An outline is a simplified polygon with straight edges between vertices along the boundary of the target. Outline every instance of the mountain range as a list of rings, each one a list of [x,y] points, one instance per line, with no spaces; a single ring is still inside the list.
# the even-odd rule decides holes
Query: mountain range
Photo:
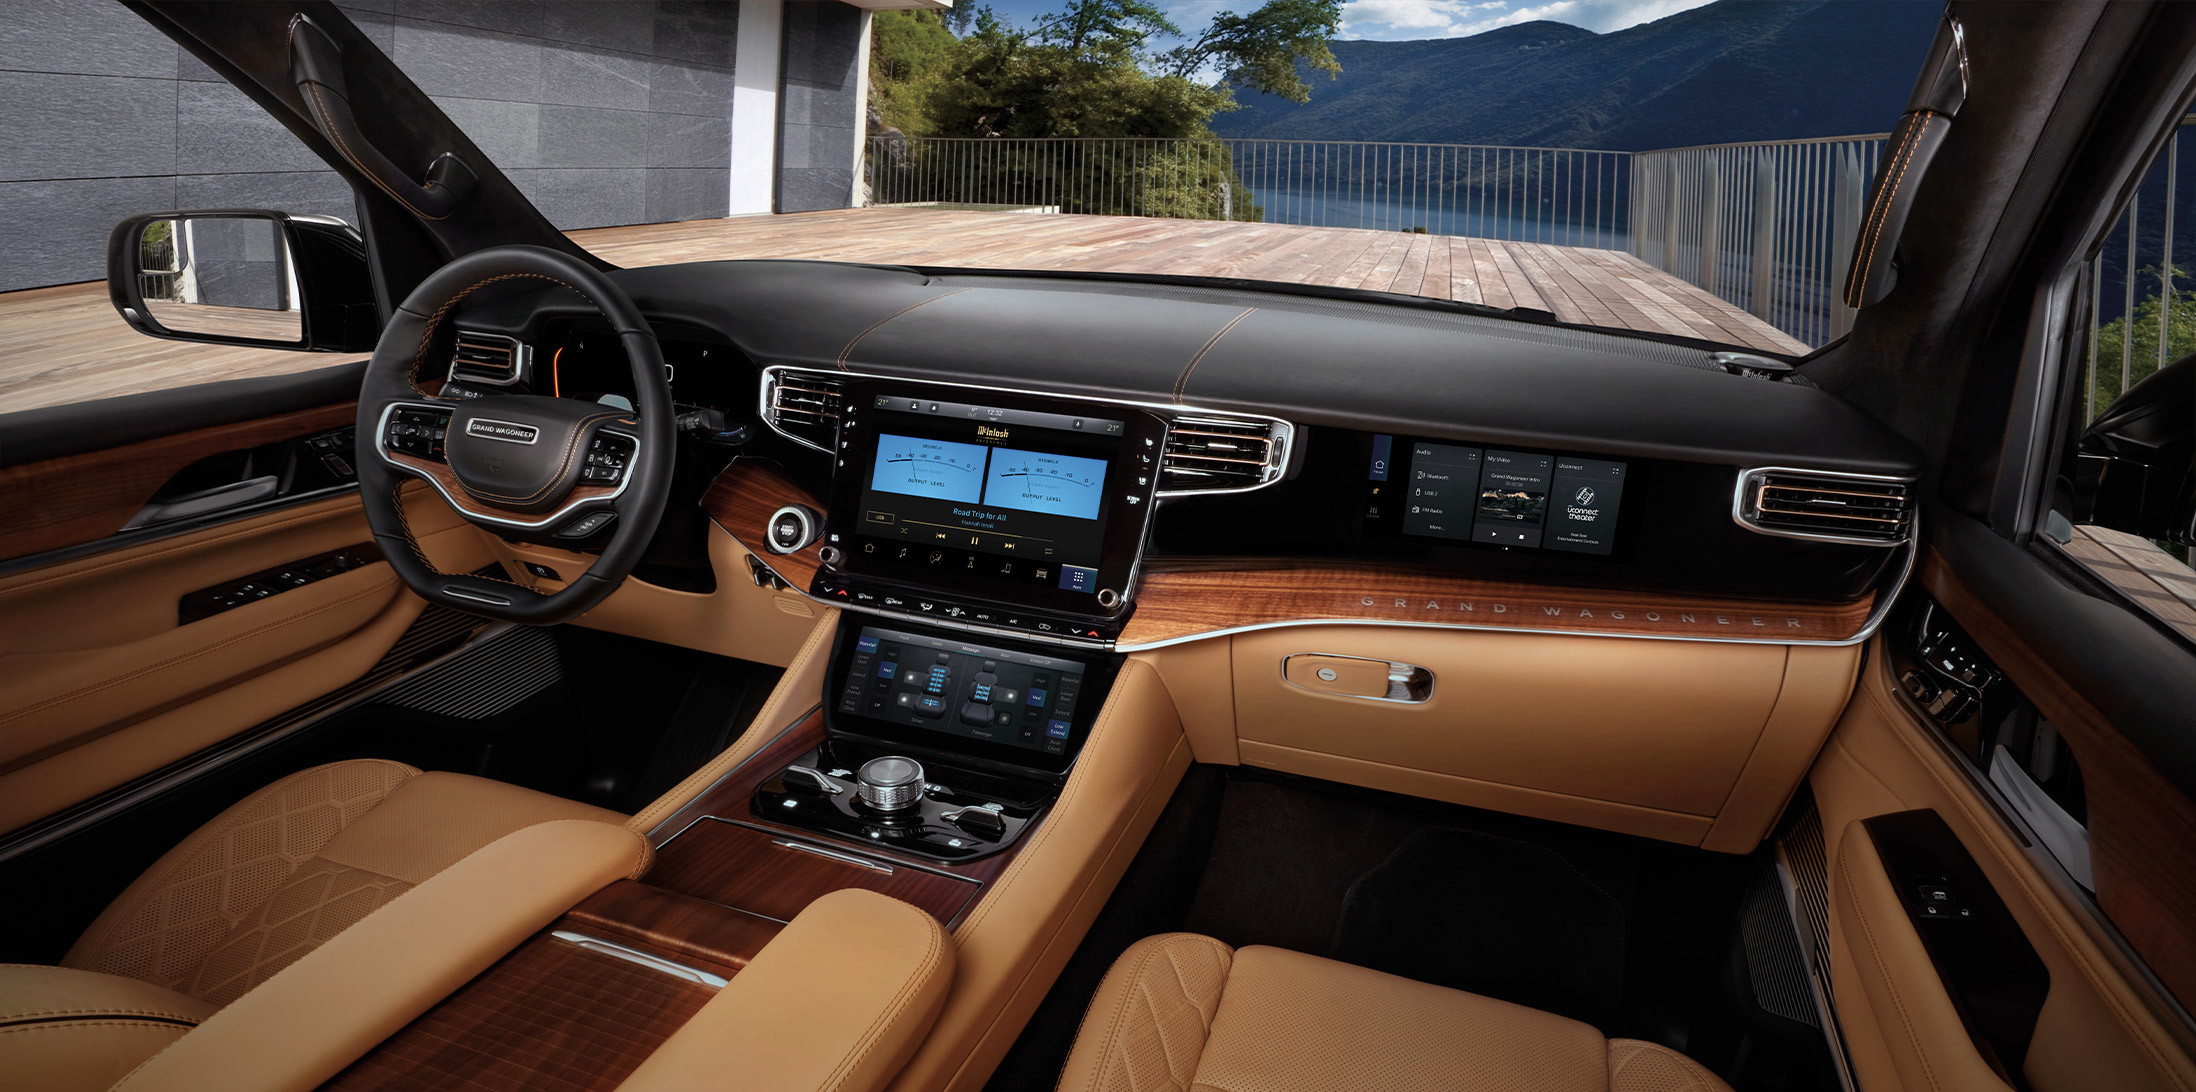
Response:
[[[1329,140],[1408,141],[1637,150],[1702,144],[1879,133],[1890,130],[1906,101],[1943,9],[1923,0],[1721,1],[1607,35],[1556,22],[1530,22],[1462,38],[1411,41],[1334,41],[1330,47],[1343,69],[1335,80],[1307,71],[1312,101],[1300,106],[1278,97],[1238,91],[1242,109],[1216,116],[1210,124],[1221,136]]]

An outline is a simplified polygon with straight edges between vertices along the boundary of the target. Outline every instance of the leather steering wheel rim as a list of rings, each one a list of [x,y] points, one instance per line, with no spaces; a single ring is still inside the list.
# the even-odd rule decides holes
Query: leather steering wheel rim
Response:
[[[367,365],[358,404],[356,466],[367,522],[386,560],[411,590],[433,603],[502,621],[539,625],[563,623],[594,607],[619,586],[637,564],[660,520],[669,490],[675,453],[674,413],[657,338],[630,298],[602,272],[570,254],[535,246],[499,246],[458,257],[421,282],[391,316]],[[631,414],[600,407],[562,409],[536,427],[522,405],[572,401],[508,395],[455,400],[428,393],[422,383],[437,330],[471,294],[489,285],[527,279],[571,290],[607,318],[631,366],[636,401]],[[461,415],[496,405],[497,425],[515,417],[544,442],[540,457],[555,460],[560,439],[565,464],[603,431],[632,439],[634,451],[616,490],[575,487],[579,466],[520,499],[536,502],[562,484],[547,513],[503,508],[499,494],[464,481],[451,457],[440,470],[428,460],[388,450],[382,430],[398,405],[448,410]],[[399,490],[411,480],[426,481],[469,522],[492,533],[517,527],[553,533],[601,510],[616,513],[611,537],[598,558],[563,588],[546,593],[501,577],[443,572],[428,558],[409,528]],[[460,430],[454,417],[446,443],[474,443],[496,429]]]

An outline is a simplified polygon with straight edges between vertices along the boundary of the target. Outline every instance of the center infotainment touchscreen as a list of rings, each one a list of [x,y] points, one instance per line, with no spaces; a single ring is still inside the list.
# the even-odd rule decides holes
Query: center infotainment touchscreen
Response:
[[[1157,422],[1133,408],[1006,396],[983,403],[930,396],[920,388],[877,384],[862,391],[854,413],[843,425],[846,458],[835,479],[830,535],[849,571],[925,585],[963,589],[1028,606],[1102,615],[1118,603],[1131,575],[1155,473]]]

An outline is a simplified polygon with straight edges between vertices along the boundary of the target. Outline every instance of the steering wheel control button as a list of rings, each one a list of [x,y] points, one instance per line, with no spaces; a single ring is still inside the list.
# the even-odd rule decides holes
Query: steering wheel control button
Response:
[[[452,415],[450,411],[422,407],[398,406],[389,415],[383,444],[390,450],[436,462],[446,461],[446,434]]]
[[[591,439],[582,470],[580,480],[583,484],[614,485],[621,479],[633,455],[633,441],[621,435],[605,433],[599,433]]]
[[[766,547],[772,552],[778,554],[790,554],[805,548],[817,540],[821,532],[821,520],[815,511],[800,505],[785,505],[774,512],[769,520]]]
[[[857,795],[869,807],[882,812],[897,812],[913,807],[921,801],[924,791],[922,766],[913,759],[900,756],[883,756],[864,763],[856,773]]]
[[[581,539],[593,536],[608,526],[616,518],[615,513],[606,511],[596,511],[584,515],[558,532],[556,537],[567,539]]]

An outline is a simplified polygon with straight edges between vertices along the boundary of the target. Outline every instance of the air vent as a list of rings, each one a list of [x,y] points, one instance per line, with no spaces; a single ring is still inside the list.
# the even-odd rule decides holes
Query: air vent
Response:
[[[1286,467],[1293,428],[1287,422],[1263,418],[1204,416],[1176,416],[1170,423],[1160,469],[1160,496],[1233,492],[1255,489],[1279,479]]]
[[[449,381],[477,385],[510,386],[528,377],[532,352],[530,345],[508,336],[460,330],[456,337],[456,346],[448,373]]]
[[[766,372],[765,406],[766,418],[772,428],[799,443],[826,452],[835,452],[843,404],[843,382],[840,377],[819,373],[773,369]]]
[[[1911,483],[1903,479],[1768,467],[1742,473],[1734,503],[1734,516],[1741,525],[1767,534],[1830,541],[1876,545],[1894,545],[1907,540],[1911,521]]]

